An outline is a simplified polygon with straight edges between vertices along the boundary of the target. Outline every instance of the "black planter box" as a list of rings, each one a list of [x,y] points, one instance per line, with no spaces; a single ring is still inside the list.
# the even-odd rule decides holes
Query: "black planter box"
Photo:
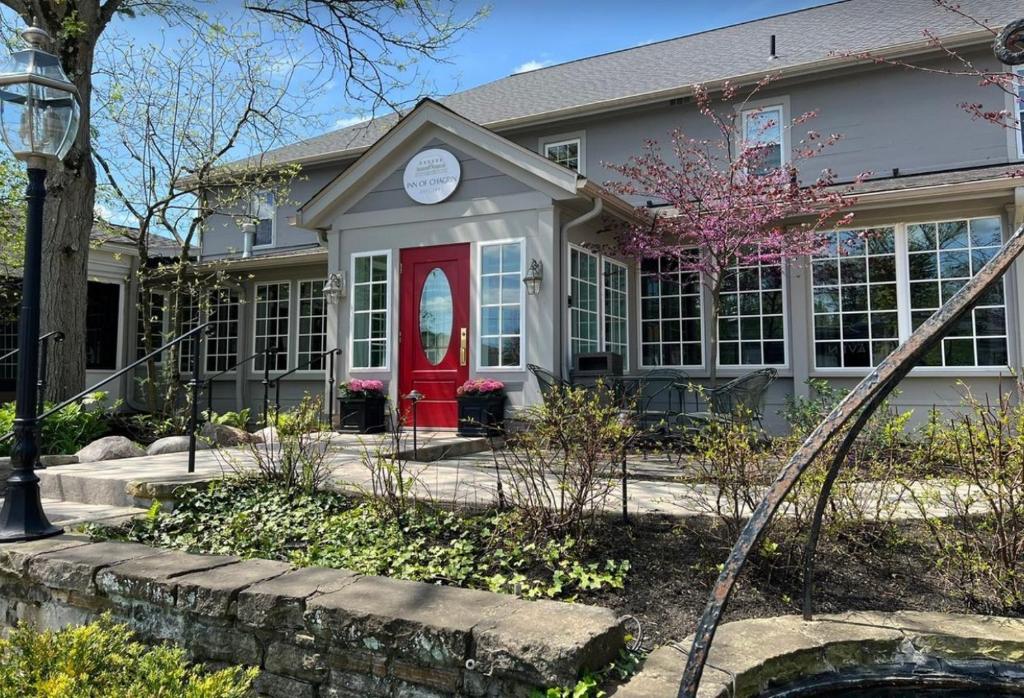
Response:
[[[339,415],[339,422],[338,431],[343,432],[368,434],[381,433],[385,431],[386,396],[370,396],[366,397],[338,397]]]
[[[458,431],[460,436],[476,437],[483,436],[499,436],[503,431],[505,395],[502,393],[492,394],[462,396],[457,399],[459,420]]]

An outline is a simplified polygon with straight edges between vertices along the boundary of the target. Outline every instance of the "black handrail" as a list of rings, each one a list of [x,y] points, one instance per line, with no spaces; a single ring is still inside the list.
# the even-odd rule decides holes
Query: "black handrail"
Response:
[[[308,369],[316,359],[329,357],[329,379],[331,386],[331,395],[329,395],[328,404],[329,415],[328,420],[333,428],[333,410],[334,398],[333,394],[334,372],[334,357],[343,351],[339,348],[333,348],[310,356],[307,361],[284,373],[274,378],[272,382],[275,392],[275,426],[279,423],[280,403],[280,381],[298,371]]]
[[[71,404],[79,401],[95,392],[99,388],[117,379],[133,370],[140,365],[159,355],[163,352],[206,329],[211,324],[207,322],[199,325],[150,353],[72,397],[62,402],[39,415],[38,420],[40,422]],[[0,437],[0,444],[15,436],[13,430]]]
[[[63,341],[64,333],[59,331],[51,331],[39,337],[37,341],[42,342],[60,334],[61,339],[57,339],[56,341]],[[13,357],[19,353],[20,348],[16,348],[0,357],[0,362]]]
[[[213,384],[214,380],[230,372],[234,371],[248,363],[255,360],[257,357],[266,355],[267,351],[263,351],[255,353],[240,361],[237,361],[227,368],[214,374],[206,379],[204,385],[207,397],[208,419],[212,417],[213,413]]]

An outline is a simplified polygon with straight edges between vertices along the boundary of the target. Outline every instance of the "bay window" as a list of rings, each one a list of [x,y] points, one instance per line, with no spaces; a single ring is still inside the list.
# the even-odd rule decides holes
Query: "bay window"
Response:
[[[783,265],[757,262],[750,264],[737,264],[724,273],[718,324],[718,353],[720,366],[779,366],[787,364],[784,313]]]
[[[614,352],[622,355],[624,364],[628,364],[628,276],[627,267],[617,260],[571,245],[569,249],[570,329],[570,344],[572,356],[582,353],[603,351]]]
[[[641,324],[641,365],[646,368],[662,367],[701,366],[703,361],[702,347],[701,284],[699,272],[680,269],[679,259],[665,257],[643,260],[641,264],[640,289]]]
[[[479,312],[479,368],[522,368],[522,311],[524,288],[522,281],[523,255],[523,240],[480,244],[479,282],[480,293]]]
[[[957,291],[998,251],[1002,243],[1002,224],[998,216],[919,223],[839,232],[833,236],[826,250],[812,259],[812,279],[815,367],[820,368],[865,368],[875,366],[903,341]],[[989,291],[918,365],[926,367],[1005,367],[1008,361],[1005,295],[1003,284]]]
[[[352,258],[352,273],[351,334],[352,338],[351,365],[353,369],[387,369],[390,343],[390,279],[391,261],[390,252],[380,252],[356,254]]]

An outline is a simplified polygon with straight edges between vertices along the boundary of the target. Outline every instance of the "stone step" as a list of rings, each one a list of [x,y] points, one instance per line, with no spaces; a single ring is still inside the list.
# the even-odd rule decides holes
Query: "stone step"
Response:
[[[50,499],[44,498],[42,502],[44,510],[51,523],[67,528],[87,523],[102,523],[111,524],[146,513],[145,509],[130,507],[120,507]],[[0,506],[4,500],[0,498]]]
[[[330,441],[332,451],[348,455],[381,452],[390,458],[394,454],[397,440],[397,458],[409,461],[426,463],[489,451],[493,446],[499,448],[503,447],[503,440],[484,437],[462,437],[453,432],[426,431],[418,433],[414,449],[412,432],[407,430],[396,436],[392,434],[363,435],[351,434],[331,434]]]

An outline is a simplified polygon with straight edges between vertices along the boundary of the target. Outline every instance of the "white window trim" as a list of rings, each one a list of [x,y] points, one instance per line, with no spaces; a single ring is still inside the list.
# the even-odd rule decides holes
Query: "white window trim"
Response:
[[[238,307],[238,316],[235,321],[239,334],[235,337],[239,347],[243,344],[241,333],[242,319],[242,314],[244,311],[244,304],[242,300],[242,293],[237,289],[232,289],[228,288],[211,291],[211,296],[221,290],[236,294],[237,298],[236,304]],[[206,347],[203,353],[204,367],[204,373],[220,373],[216,371],[209,371],[208,361],[209,361],[208,343],[210,338],[207,338],[207,342]],[[238,367],[236,365],[233,369],[221,374],[221,377],[232,377],[236,376]],[[206,321],[209,322],[215,305],[211,302],[206,313]],[[238,360],[237,351],[234,360]]]
[[[294,295],[291,280],[277,280],[269,279],[255,282],[253,288],[252,305],[253,309],[252,318],[252,346],[254,352],[257,338],[256,332],[257,326],[258,292],[259,286],[282,285],[288,286],[289,290],[288,309],[288,332],[286,336],[286,365],[284,369],[273,369],[269,372],[271,376],[286,373],[293,360],[293,344]],[[263,375],[264,371],[256,369],[255,359],[250,366],[252,375]]]
[[[278,210],[277,193],[270,191],[260,191],[253,196],[264,196],[268,195],[273,196],[274,200],[272,207],[270,218],[271,224],[271,242],[257,245],[254,238],[252,249],[257,250],[268,249],[276,246],[277,234],[277,208]]]
[[[321,289],[326,282],[327,278],[303,278],[295,280],[295,299],[294,303],[295,335],[294,343],[295,347],[295,366],[300,363],[300,352],[299,348],[301,336],[300,324],[301,296],[301,284],[306,283],[319,284]],[[318,369],[308,368],[295,371],[293,375],[301,377],[317,377],[328,372],[328,362],[327,357],[323,355],[324,369]],[[329,317],[330,309],[325,296],[325,318]],[[327,337],[325,324],[325,351]],[[291,345],[291,336],[288,341]]]
[[[781,96],[776,98],[769,98],[758,100],[753,100],[737,106],[737,113],[740,123],[738,148],[744,148],[746,140],[746,128],[748,116],[754,113],[774,108],[779,108],[781,112],[780,123],[780,134],[781,166],[790,165],[792,159],[791,144],[790,104],[788,96]]]
[[[394,300],[392,293],[395,272],[392,259],[392,251],[389,249],[355,253],[350,255],[350,263],[349,276],[350,280],[349,307],[348,358],[347,363],[349,372],[360,373],[379,373],[390,372],[392,355],[394,347],[394,329],[392,325]],[[384,365],[380,367],[357,367],[353,365],[354,355],[355,281],[356,277],[355,270],[356,258],[386,256],[388,273],[386,285],[386,296],[387,300],[386,315],[386,326],[387,330],[385,360]]]
[[[476,245],[473,280],[475,287],[475,353],[474,368],[477,373],[523,372],[526,368],[526,355],[527,351],[526,334],[526,297],[525,286],[522,282],[523,275],[525,268],[525,237],[480,242]],[[482,312],[483,308],[482,299],[482,259],[483,247],[508,244],[518,244],[520,249],[520,281],[519,285],[520,297],[519,301],[520,307],[520,363],[516,366],[506,366],[494,367],[482,365]]]
[[[1024,94],[1008,95],[1012,105],[1012,113],[1017,121],[1017,128],[1008,128],[1008,136],[1013,139],[1014,145],[1011,150],[1015,154],[1017,159],[1024,159],[1024,117],[1024,109],[1021,104]],[[1016,66],[1012,68],[1014,74],[1021,77],[1022,82],[1017,89],[1022,93],[1024,93],[1024,66]]]
[[[700,311],[700,332],[701,364],[648,365],[643,362],[643,342],[642,287],[643,279],[642,262],[637,262],[634,266],[634,273],[636,280],[636,298],[635,302],[636,312],[636,340],[639,354],[638,361],[639,369],[652,370],[661,368],[680,369],[692,374],[697,373],[702,374],[707,373],[709,369],[706,326],[708,321],[705,302],[705,287],[703,274],[698,273],[698,300]]]
[[[987,215],[971,215],[932,220],[914,220],[898,223],[884,223],[856,228],[845,228],[841,230],[890,227],[894,229],[897,295],[897,314],[900,346],[908,340],[912,330],[909,278],[909,250],[907,238],[907,229],[909,225],[929,224],[990,218],[997,218],[1000,222],[1004,243],[1007,234],[1005,220],[998,212]],[[1010,309],[1010,298],[1006,274],[1003,278],[1003,307],[1005,316],[1008,365],[952,366],[915,366],[908,374],[913,377],[936,377],[947,378],[951,375],[961,375],[971,377],[1010,375],[1013,356],[1014,319]],[[809,350],[809,375],[813,378],[820,378],[867,375],[876,367],[817,367],[816,362],[813,316],[813,308],[810,312],[811,320],[808,334]],[[806,282],[806,291],[809,304],[813,303],[813,285],[812,274],[808,272]]]
[[[165,336],[167,329],[167,323],[169,310],[167,300],[170,292],[162,290],[149,290],[150,296],[159,295],[162,297],[162,305],[161,316],[159,320],[160,326],[160,333],[159,333],[161,344],[153,347],[154,350],[159,349],[167,339]],[[135,314],[136,324],[136,330],[135,335],[136,345],[138,345],[139,333],[142,319],[137,305]],[[164,352],[154,357],[154,366],[161,367],[163,363]],[[136,346],[135,348],[136,354],[132,361],[136,361],[143,358],[137,354],[144,347]]]
[[[596,259],[597,277],[596,283],[598,292],[597,305],[597,352],[609,351],[605,346],[605,297],[603,263],[606,259],[625,268],[626,274],[627,299],[626,320],[627,333],[626,342],[626,355],[622,356],[624,371],[628,372],[630,336],[629,329],[629,300],[630,278],[628,265],[614,258],[592,251],[581,245],[574,243],[568,243],[566,256],[565,279],[567,295],[571,297],[572,269],[572,256],[571,251],[574,249]],[[565,353],[570,369],[573,365],[572,334],[572,307],[567,303],[565,307],[566,346]]]
[[[586,133],[583,129],[579,131],[562,133],[545,136],[538,139],[538,152],[547,159],[548,155],[548,149],[552,147],[574,143],[578,143],[579,163],[577,173],[586,175]]]
[[[784,362],[780,364],[723,364],[720,360],[721,345],[722,341],[719,332],[720,328],[716,328],[717,343],[715,360],[719,369],[734,370],[755,370],[771,368],[781,371],[791,370],[790,331],[789,295],[788,291],[789,277],[788,260],[782,259],[779,263],[781,270],[782,309]],[[763,320],[764,316],[763,312],[756,317]],[[741,321],[744,315],[736,315]],[[762,336],[762,358],[764,339]]]

